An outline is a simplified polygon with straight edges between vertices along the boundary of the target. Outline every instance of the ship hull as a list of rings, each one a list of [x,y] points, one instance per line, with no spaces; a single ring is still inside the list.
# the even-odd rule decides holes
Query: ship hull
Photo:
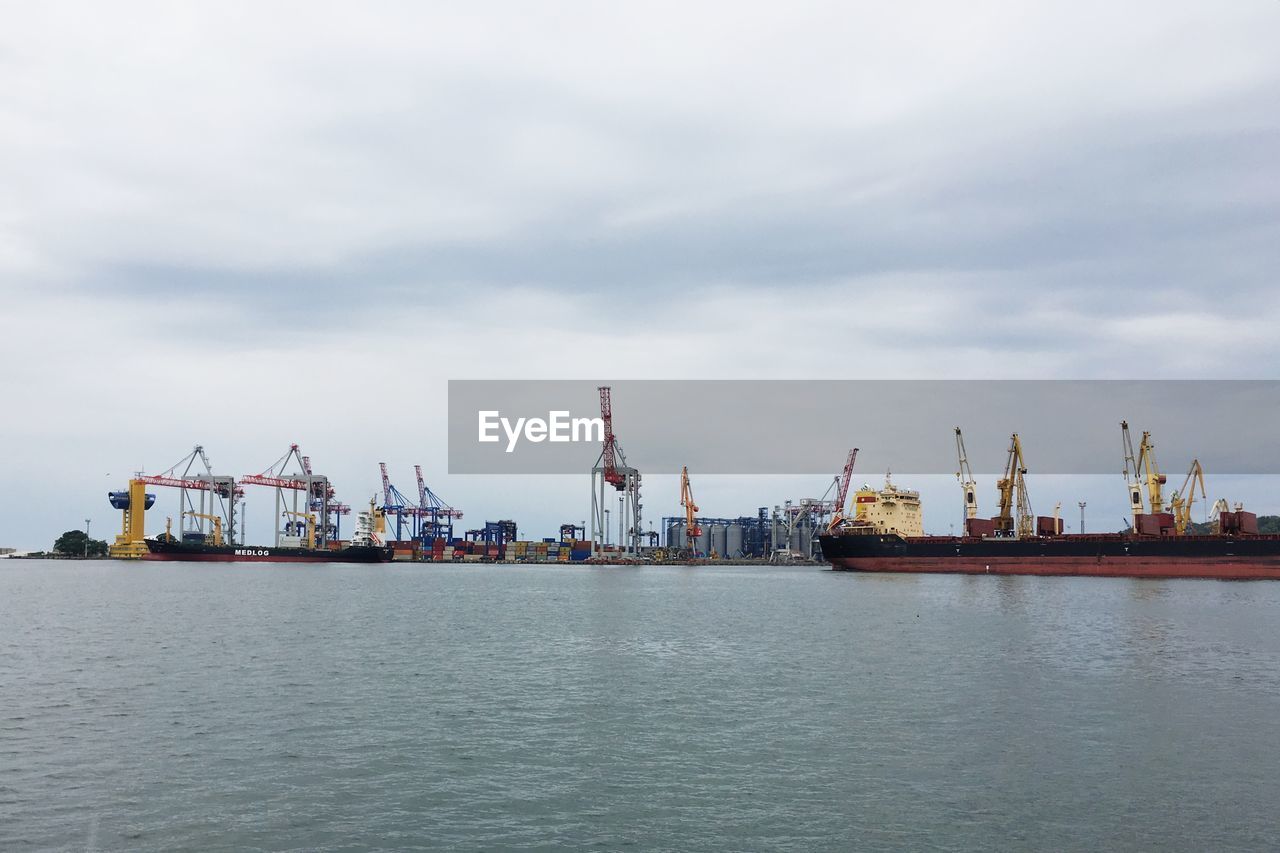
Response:
[[[148,561],[206,562],[332,563],[380,563],[392,560],[390,548],[368,546],[356,546],[333,550],[294,548],[280,548],[265,546],[215,546],[184,543],[169,543],[156,540],[147,540],[148,553],[141,558]]]
[[[820,537],[824,555],[838,571],[1127,577],[1227,579],[1235,580],[1280,579],[1280,536],[1144,538],[1119,535],[1046,537],[1017,540],[976,539],[952,537],[902,537],[891,535],[831,535]]]

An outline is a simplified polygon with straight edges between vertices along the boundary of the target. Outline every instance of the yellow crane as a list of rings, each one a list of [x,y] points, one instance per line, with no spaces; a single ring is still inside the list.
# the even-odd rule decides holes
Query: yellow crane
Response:
[[[976,494],[976,483],[969,464],[963,439],[961,428],[957,426],[955,430],[955,434],[959,463],[959,470],[956,475],[962,489],[964,497],[965,519],[972,519],[977,517],[978,509]]]
[[[694,501],[687,466],[683,466],[681,480],[681,492],[680,505],[685,511],[685,529],[688,548],[691,553],[696,553],[696,541],[703,531],[697,523],[697,515],[699,508]]]
[[[1150,514],[1164,513],[1165,507],[1162,491],[1167,480],[1164,474],[1160,472],[1155,459],[1155,447],[1149,431],[1143,432],[1138,451],[1135,456],[1131,435],[1127,421],[1121,421],[1125,458],[1125,479],[1136,528],[1137,522],[1136,517],[1144,513],[1141,489],[1145,484]]]
[[[1034,516],[1030,506],[1025,479],[1027,470],[1020,440],[1018,433],[1012,433],[1004,476],[996,483],[999,494],[999,513],[995,519],[997,535],[1010,536],[1021,538],[1034,535]],[[1015,515],[1015,492],[1016,494],[1016,518]]]
[[[314,549],[316,540],[316,521],[317,517],[315,513],[292,511],[285,511],[282,515],[298,518],[300,522],[305,521],[305,533],[304,544],[307,549]]]
[[[212,532],[206,536],[206,544],[214,546],[223,546],[223,537],[222,518],[217,515],[207,514],[191,511],[187,511],[182,514],[186,517],[196,518],[211,521],[213,526]]]
[[[1202,500],[1207,503],[1207,494],[1202,466],[1198,459],[1193,459],[1187,475],[1180,489],[1174,492],[1170,501],[1170,508],[1175,518],[1175,528],[1178,535],[1184,535],[1191,520],[1191,513],[1195,500],[1196,491],[1198,487]]]

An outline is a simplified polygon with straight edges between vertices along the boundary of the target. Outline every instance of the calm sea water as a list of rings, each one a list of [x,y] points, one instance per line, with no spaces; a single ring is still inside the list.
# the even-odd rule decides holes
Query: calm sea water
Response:
[[[114,850],[315,849],[888,850],[1259,850],[1280,846],[1280,583],[835,574],[812,569],[173,565],[0,561],[0,849]]]

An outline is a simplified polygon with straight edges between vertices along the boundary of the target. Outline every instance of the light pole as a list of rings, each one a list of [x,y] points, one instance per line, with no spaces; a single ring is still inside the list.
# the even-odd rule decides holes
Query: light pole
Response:
[[[620,549],[625,549],[626,545],[626,540],[624,534],[625,515],[624,510],[624,497],[619,495],[619,543]]]
[[[1080,501],[1078,504],[1080,511],[1080,524],[1079,531],[1082,535],[1085,531],[1084,516],[1084,512],[1086,505],[1086,501]]]
[[[609,539],[611,534],[610,519],[610,510],[606,508],[603,510],[605,518],[604,541],[603,545],[607,546],[610,544]]]
[[[87,558],[89,546],[89,541],[90,519],[86,518],[85,521],[86,526],[85,529],[86,537],[84,547],[84,557]]]

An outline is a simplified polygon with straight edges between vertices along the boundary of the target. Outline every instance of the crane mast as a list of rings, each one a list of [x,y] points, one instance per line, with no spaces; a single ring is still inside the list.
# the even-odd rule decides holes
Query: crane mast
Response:
[[[1207,491],[1205,487],[1203,469],[1198,459],[1194,459],[1180,489],[1174,492],[1170,502],[1170,508],[1175,518],[1175,530],[1178,535],[1184,535],[1190,523],[1192,509],[1198,487],[1202,500],[1207,504]]]
[[[1034,517],[1030,506],[1025,479],[1027,470],[1018,433],[1012,433],[1004,475],[997,483],[999,495],[999,515],[995,518],[997,535],[1021,537],[1034,535]],[[1016,498],[1016,519],[1015,516],[1015,496]]]
[[[955,434],[959,464],[959,469],[956,475],[962,488],[966,520],[976,518],[978,511],[976,492],[976,482],[973,476],[968,460],[961,429],[958,425],[955,429]]]
[[[1140,445],[1137,463],[1147,488],[1149,504],[1151,513],[1161,513],[1165,511],[1165,506],[1162,494],[1162,488],[1166,481],[1165,475],[1159,471],[1154,454],[1154,444],[1148,431],[1144,431]]]
[[[603,476],[605,480],[617,490],[623,490],[625,486],[625,477],[618,471],[616,445],[616,439],[613,431],[611,407],[611,389],[607,386],[598,387],[600,402],[601,414],[604,430],[602,456]]]
[[[1122,447],[1124,454],[1124,477],[1135,531],[1138,525],[1138,517],[1144,513],[1143,499],[1138,481],[1138,466],[1130,431],[1127,421],[1121,421],[1122,439]]]
[[[697,522],[697,515],[699,508],[694,501],[687,466],[683,466],[681,477],[681,492],[680,505],[685,511],[685,529],[687,545],[691,553],[695,552],[697,538],[703,533]]]
[[[1138,526],[1138,517],[1148,511],[1152,514],[1164,513],[1166,509],[1162,491],[1167,479],[1159,470],[1154,453],[1155,447],[1149,431],[1144,431],[1135,455],[1132,438],[1127,421],[1121,421],[1125,464],[1124,475],[1135,526]],[[1144,486],[1147,493],[1147,504],[1150,510],[1144,510],[1142,491]]]
[[[858,448],[854,448],[849,451],[839,482],[832,518],[828,527],[828,531],[834,531],[844,519],[846,503],[858,450]]]

